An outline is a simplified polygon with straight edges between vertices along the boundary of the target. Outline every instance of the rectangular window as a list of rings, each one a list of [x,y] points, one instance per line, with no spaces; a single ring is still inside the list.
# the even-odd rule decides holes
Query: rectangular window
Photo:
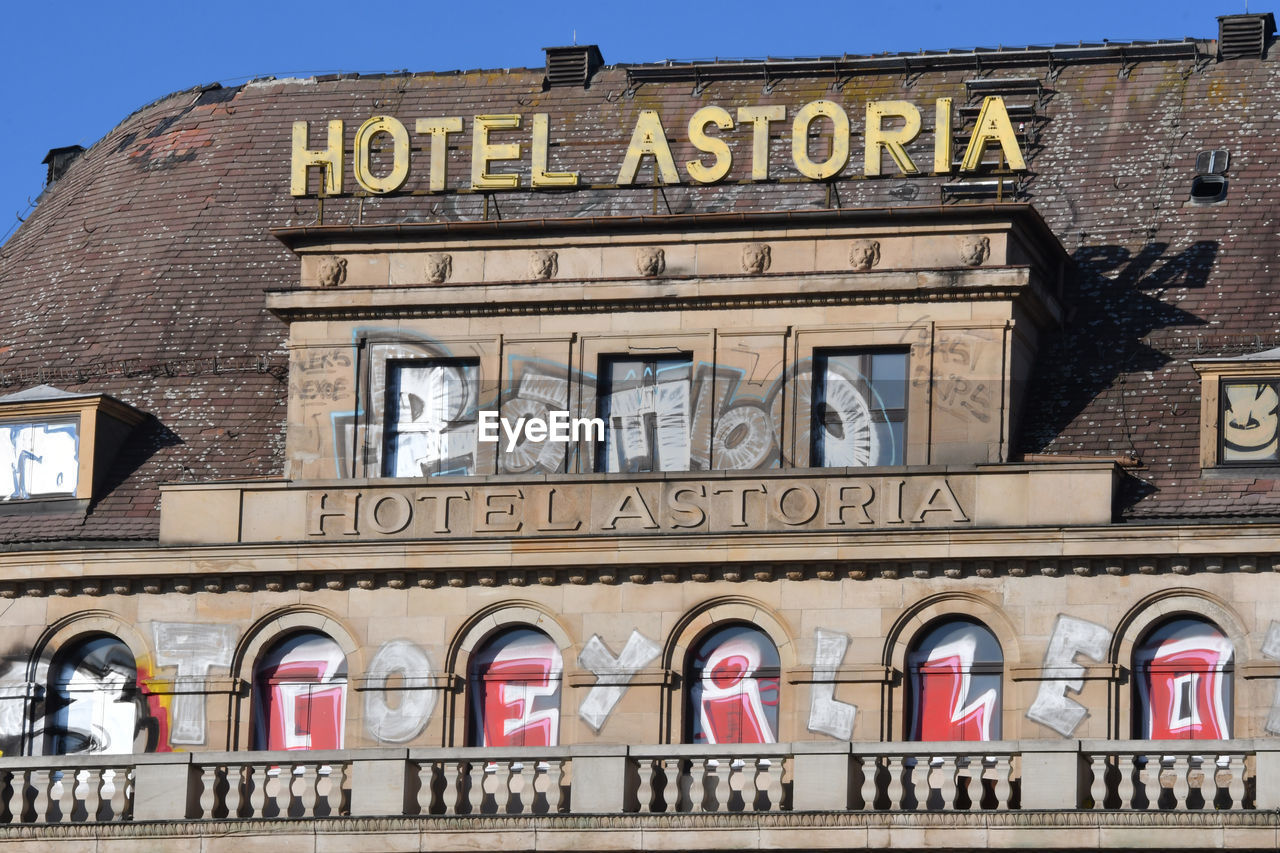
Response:
[[[1280,378],[1252,378],[1241,380],[1222,380],[1220,387],[1219,460],[1223,463],[1272,465],[1280,461]]]
[[[445,475],[471,475],[476,473],[477,408],[478,402],[478,361],[457,359],[437,360],[414,359],[387,362],[386,418],[383,475],[394,477],[425,477]]]
[[[597,470],[611,473],[626,472],[685,471],[690,469],[691,399],[692,362],[690,356],[683,355],[640,358],[629,356],[602,357],[599,378],[599,412],[605,426],[605,438],[597,457]]]
[[[0,471],[5,472],[1,500],[14,500],[76,494],[79,469],[78,420],[15,422],[0,424]]]
[[[860,467],[904,464],[908,361],[906,351],[877,351],[833,351],[815,353],[813,383],[812,464],[816,467]]]

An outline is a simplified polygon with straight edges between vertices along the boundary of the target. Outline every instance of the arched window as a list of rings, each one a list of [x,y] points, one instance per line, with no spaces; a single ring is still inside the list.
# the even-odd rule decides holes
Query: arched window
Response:
[[[55,659],[50,671],[50,680],[46,703],[45,752],[49,754],[79,754],[132,753],[139,720],[136,663],[129,647],[116,637],[101,635],[77,642]]]
[[[923,631],[907,656],[908,693],[907,706],[909,739],[925,741],[979,741],[998,740],[1001,736],[1003,654],[996,636],[985,626],[971,620],[946,620],[934,624]]]
[[[1135,694],[1133,700],[1134,737],[1144,739],[1227,739],[1231,738],[1233,706],[1233,645],[1221,630],[1206,620],[1193,617],[1181,617],[1162,623],[1144,637],[1135,647],[1133,665]]]
[[[713,630],[702,638],[690,653],[686,670],[688,689],[685,716],[686,741],[696,743],[775,743],[778,736],[780,660],[776,646],[764,632],[750,625],[737,624]]]
[[[254,672],[254,748],[274,750],[343,749],[344,730],[347,671],[345,656],[336,642],[325,634],[313,630],[292,634],[276,642],[262,656]]]
[[[558,746],[563,663],[559,649],[546,634],[531,628],[515,628],[493,635],[472,655],[468,675],[468,693],[470,698],[469,743],[474,746],[502,747],[517,746]]]

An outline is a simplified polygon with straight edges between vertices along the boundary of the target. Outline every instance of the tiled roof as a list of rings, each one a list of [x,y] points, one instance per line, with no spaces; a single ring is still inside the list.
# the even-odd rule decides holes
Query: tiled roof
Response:
[[[286,380],[283,324],[265,312],[263,291],[295,286],[298,262],[268,230],[315,223],[317,203],[288,193],[291,122],[346,119],[349,136],[362,118],[547,112],[553,117],[552,168],[578,171],[586,184],[611,184],[639,110],[660,108],[667,128],[683,128],[693,110],[706,105],[800,104],[823,97],[844,102],[857,127],[865,100],[899,98],[927,106],[936,97],[964,98],[966,80],[1036,77],[1043,86],[1020,199],[1035,205],[1073,257],[1067,326],[1044,340],[1019,443],[1025,453],[1139,457],[1119,510],[1126,520],[1280,516],[1275,482],[1251,477],[1202,479],[1198,463],[1199,386],[1192,359],[1241,355],[1280,346],[1274,278],[1280,265],[1276,202],[1280,175],[1280,59],[1212,61],[1212,44],[1144,44],[1141,52],[1106,44],[1073,54],[1049,48],[999,52],[999,62],[982,65],[987,53],[924,55],[882,63],[761,79],[753,63],[726,64],[711,83],[694,85],[694,66],[667,77],[612,66],[599,70],[588,88],[544,88],[541,70],[257,81],[234,89],[199,89],[173,94],[133,114],[77,160],[0,252],[0,388],[14,391],[48,382],[73,393],[108,393],[155,417],[136,430],[118,460],[112,486],[85,517],[0,516],[0,543],[156,538],[158,482],[281,475]],[[782,182],[666,188],[663,213],[816,209],[829,205],[825,184]],[[325,224],[390,223],[480,219],[486,207],[481,194],[452,192],[325,201]],[[653,192],[643,188],[500,194],[495,211],[503,220],[651,214]],[[841,207],[938,204],[945,179],[927,176],[862,180],[855,162],[834,192]],[[1196,207],[1187,202],[1197,152],[1215,147],[1232,152],[1226,204]],[[450,155],[451,187],[469,171],[470,134],[462,134]],[[677,163],[697,153],[676,141]],[[929,163],[927,134],[915,144]]]

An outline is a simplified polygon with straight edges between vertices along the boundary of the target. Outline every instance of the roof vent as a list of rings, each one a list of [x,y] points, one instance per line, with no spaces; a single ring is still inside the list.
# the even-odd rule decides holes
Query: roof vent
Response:
[[[1237,58],[1263,58],[1270,36],[1275,32],[1275,19],[1272,13],[1259,13],[1222,16],[1218,17],[1219,26],[1218,45],[1218,60],[1225,60]]]
[[[86,149],[79,145],[50,149],[42,163],[48,166],[46,186],[50,186],[60,179],[72,164]]]
[[[1200,152],[1196,159],[1196,176],[1191,183],[1190,196],[1191,203],[1203,205],[1224,202],[1227,194],[1228,184],[1225,176],[1230,160],[1229,152],[1221,149]]]
[[[604,65],[601,53],[597,45],[574,45],[568,46],[543,48],[546,54],[546,69],[543,88],[570,87],[588,87],[591,78],[597,69]]]

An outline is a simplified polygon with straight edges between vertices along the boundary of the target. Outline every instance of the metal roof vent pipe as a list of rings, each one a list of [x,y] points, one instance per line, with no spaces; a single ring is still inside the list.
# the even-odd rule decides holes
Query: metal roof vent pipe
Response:
[[[1218,61],[1240,58],[1263,58],[1276,27],[1274,15],[1270,13],[1258,13],[1221,16],[1217,19],[1219,23],[1218,46]]]
[[[86,149],[79,145],[50,149],[42,163],[47,165],[46,187],[50,186],[60,179],[73,163]]]
[[[597,45],[572,45],[557,47],[545,47],[546,59],[546,67],[543,88],[576,87],[587,88],[594,73],[604,64],[600,50]]]

